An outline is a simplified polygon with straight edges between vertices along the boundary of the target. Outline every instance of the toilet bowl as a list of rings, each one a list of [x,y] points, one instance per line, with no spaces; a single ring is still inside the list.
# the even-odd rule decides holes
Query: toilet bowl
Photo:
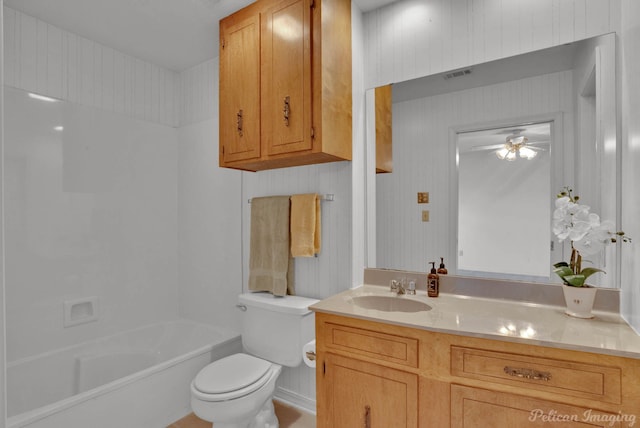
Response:
[[[276,382],[283,366],[246,354],[240,353],[229,356],[210,364],[201,370],[191,383],[191,408],[199,418],[209,421],[215,421],[215,428],[278,428],[278,422],[273,409],[272,399]]]
[[[201,419],[212,422],[215,428],[278,428],[279,424],[273,408],[273,398],[277,379],[283,366],[296,367],[302,363],[302,346],[314,337],[314,315],[308,308],[318,300],[296,296],[276,297],[267,293],[248,293],[238,296],[238,307],[243,311],[242,322],[242,339],[245,352],[232,355],[213,362],[202,369],[191,382],[191,406],[194,413]]]

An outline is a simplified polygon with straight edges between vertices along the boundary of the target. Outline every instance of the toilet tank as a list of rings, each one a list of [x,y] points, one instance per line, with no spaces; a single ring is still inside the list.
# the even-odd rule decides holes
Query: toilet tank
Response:
[[[291,367],[299,366],[302,361],[302,346],[314,338],[315,334],[314,313],[307,308],[319,300],[298,296],[292,296],[276,297],[269,293],[242,293],[238,298],[239,306],[244,310],[242,320],[242,341],[245,352],[278,364]]]

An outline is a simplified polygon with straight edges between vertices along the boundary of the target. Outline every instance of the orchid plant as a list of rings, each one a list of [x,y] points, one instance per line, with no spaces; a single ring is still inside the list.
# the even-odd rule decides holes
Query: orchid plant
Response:
[[[603,270],[592,267],[582,268],[582,256],[594,255],[603,250],[605,246],[618,241],[627,242],[632,240],[621,231],[615,231],[615,225],[610,221],[601,221],[598,215],[590,212],[590,206],[578,204],[579,198],[569,187],[565,187],[557,196],[553,218],[553,231],[560,243],[569,238],[571,242],[572,252],[570,262],[561,262],[554,264],[554,271],[563,281],[567,285],[578,287],[583,287],[587,278],[596,273],[600,272],[605,273]]]

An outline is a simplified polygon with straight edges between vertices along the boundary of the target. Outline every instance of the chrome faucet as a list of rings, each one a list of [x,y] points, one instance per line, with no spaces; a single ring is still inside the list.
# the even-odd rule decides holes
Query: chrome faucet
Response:
[[[398,280],[394,279],[390,281],[390,291],[398,294],[396,295],[406,295],[404,294],[412,295],[416,295],[415,284],[415,280],[410,280],[407,287],[407,278],[402,278]]]
[[[403,278],[399,280],[394,279],[390,281],[390,291],[395,292],[399,295],[404,295],[406,292],[405,284],[407,279]]]
[[[408,289],[407,287],[406,293],[409,295],[416,295],[415,281],[414,280],[410,280],[408,284]]]

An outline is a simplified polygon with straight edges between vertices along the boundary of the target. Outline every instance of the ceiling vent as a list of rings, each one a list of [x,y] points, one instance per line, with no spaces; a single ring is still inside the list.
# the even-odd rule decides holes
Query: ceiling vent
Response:
[[[465,76],[471,74],[472,70],[470,69],[466,69],[462,70],[458,70],[448,73],[443,76],[445,80],[452,79],[450,78],[455,78]]]

